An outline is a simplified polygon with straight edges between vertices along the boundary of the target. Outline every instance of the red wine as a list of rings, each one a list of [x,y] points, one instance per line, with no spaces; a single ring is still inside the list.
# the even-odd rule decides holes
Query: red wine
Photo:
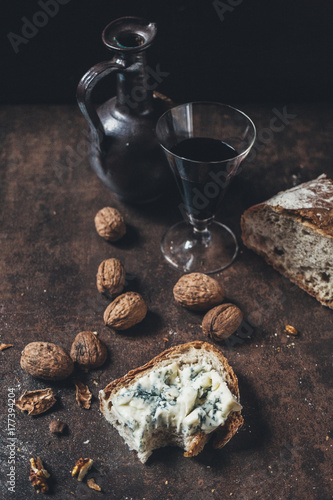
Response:
[[[227,144],[219,140],[208,138],[192,138],[184,140],[171,148],[171,152],[181,158],[173,158],[172,162],[174,173],[185,203],[186,211],[190,217],[199,220],[203,220],[208,219],[215,215],[219,204],[223,196],[225,190],[231,179],[237,170],[239,163],[235,158],[239,155],[236,150]]]
[[[171,150],[175,155],[194,161],[207,162],[212,162],[225,161],[233,158],[237,156],[235,149],[220,140],[208,138],[189,138],[175,145]]]

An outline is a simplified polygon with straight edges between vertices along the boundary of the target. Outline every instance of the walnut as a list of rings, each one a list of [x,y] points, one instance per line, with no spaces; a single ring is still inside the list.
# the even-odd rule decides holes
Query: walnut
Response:
[[[126,232],[126,225],[123,217],[117,209],[110,207],[105,207],[96,214],[95,219],[95,224],[96,230],[99,235],[106,240],[110,242],[114,242],[118,240],[124,236]]]
[[[299,335],[298,334],[298,332],[295,327],[294,327],[290,325],[286,325],[285,328],[284,332],[287,334],[295,336]]]
[[[175,300],[184,307],[191,310],[201,311],[206,310],[222,302],[224,297],[224,293],[220,284],[214,279],[202,273],[190,273],[182,276],[178,281],[174,287],[173,292]]]
[[[32,391],[27,391],[21,395],[19,399],[15,401],[16,406],[23,412],[27,411],[29,415],[37,415],[45,412],[51,408],[56,402],[56,400],[54,396],[51,388]]]
[[[79,406],[85,409],[90,409],[92,397],[92,395],[87,385],[86,385],[80,381],[76,380],[73,381],[76,387],[76,400]]]
[[[65,431],[67,427],[67,424],[59,420],[52,420],[54,421],[50,422],[49,427],[50,432],[54,434],[63,434]]]
[[[34,377],[46,380],[62,380],[68,377],[74,371],[74,365],[72,360],[64,350],[55,344],[47,342],[32,342],[25,347],[22,353],[20,362],[22,369]]]
[[[77,477],[78,481],[82,481],[92,466],[93,464],[93,460],[88,458],[80,458],[76,463],[72,471],[72,477],[79,476]]]
[[[38,493],[46,493],[49,489],[47,482],[47,479],[51,476],[46,469],[45,469],[41,460],[38,456],[37,459],[31,458],[30,461],[31,466],[29,478],[32,484]]]
[[[204,333],[216,341],[221,341],[227,338],[234,333],[240,325],[243,319],[243,313],[237,306],[227,303],[215,307],[207,312],[203,319],[202,325],[202,329]]]
[[[109,258],[111,259],[104,260],[99,266],[97,274],[97,288],[99,292],[113,298],[121,293],[123,290],[125,282],[125,270],[122,264],[118,259],[114,258]]]
[[[107,358],[107,349],[105,344],[100,340],[99,340],[97,332],[83,331],[76,336],[71,348],[70,355],[71,359],[79,365],[82,369],[86,371],[97,368],[103,365]]]
[[[117,330],[124,330],[129,328],[142,321],[145,317],[147,313],[147,306],[141,295],[135,292],[127,292],[117,297],[106,309],[104,313],[104,321],[107,326],[115,328]]]

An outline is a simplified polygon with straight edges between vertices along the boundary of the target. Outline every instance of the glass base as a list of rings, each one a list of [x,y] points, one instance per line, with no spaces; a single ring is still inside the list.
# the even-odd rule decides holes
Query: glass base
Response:
[[[167,230],[162,239],[161,246],[162,252],[167,261],[174,267],[186,273],[195,272],[201,272],[206,274],[213,273],[223,270],[231,264],[237,256],[238,250],[238,246],[236,238],[233,232],[226,226],[214,220],[209,226],[207,231],[197,231],[188,223],[183,221],[176,224]]]

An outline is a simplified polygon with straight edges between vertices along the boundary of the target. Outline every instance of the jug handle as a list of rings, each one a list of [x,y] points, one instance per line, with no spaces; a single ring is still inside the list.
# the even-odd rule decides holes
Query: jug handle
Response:
[[[77,100],[81,111],[90,125],[91,129],[96,135],[96,139],[101,140],[104,133],[104,129],[96,110],[91,100],[91,95],[96,84],[104,77],[113,72],[118,72],[126,68],[124,61],[120,59],[112,59],[114,60],[101,62],[97,64],[87,71],[87,72],[81,79],[77,88]]]

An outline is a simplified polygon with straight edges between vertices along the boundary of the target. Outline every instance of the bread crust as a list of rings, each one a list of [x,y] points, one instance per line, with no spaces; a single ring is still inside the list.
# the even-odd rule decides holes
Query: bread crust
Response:
[[[332,210],[316,209],[294,209],[296,210],[286,209],[280,205],[274,206],[270,206],[269,201],[252,206],[245,211],[241,217],[241,226],[242,232],[244,232],[245,218],[253,212],[263,211],[269,208],[277,213],[290,217],[298,221],[303,225],[323,236],[333,238],[333,206]]]
[[[142,366],[130,371],[124,376],[109,383],[102,392],[100,390],[100,410],[105,417],[105,406],[108,405],[110,410],[112,406],[111,398],[116,395],[121,388],[126,388],[152,369],[156,369],[161,363],[168,364],[181,359],[180,357],[191,349],[197,349],[203,353],[208,353],[216,357],[222,369],[225,380],[232,394],[239,400],[239,393],[238,380],[232,368],[222,353],[214,346],[209,343],[200,341],[191,342],[172,347],[164,351]],[[191,444],[184,454],[185,458],[195,456],[200,453],[210,437],[214,434],[213,445],[214,448],[222,448],[232,438],[243,424],[244,421],[240,411],[230,413],[224,425],[209,434],[199,431],[191,436]]]
[[[282,214],[292,216],[312,229],[322,235],[333,237],[333,180],[328,178],[324,173],[315,179],[303,183],[279,193],[262,204],[269,207]],[[253,209],[261,205],[257,205]]]
[[[273,268],[311,296],[312,296],[323,305],[333,309],[333,300],[322,300],[315,291],[310,288],[306,283],[302,275],[295,275],[289,272],[286,268],[281,266],[271,259],[269,257],[266,253],[256,246],[251,244],[246,234],[247,233],[246,228],[247,225],[246,220],[254,212],[265,212],[268,208],[273,211],[296,220],[303,226],[327,238],[333,238],[333,223],[329,228],[325,227],[318,227],[314,222],[313,218],[311,223],[309,220],[305,220],[303,216],[304,210],[287,210],[282,207],[269,205],[269,200],[267,201],[253,206],[246,210],[241,217],[241,235],[244,245],[251,250],[252,250],[260,256],[263,257],[267,264],[271,265]],[[327,218],[325,223],[327,225]]]

